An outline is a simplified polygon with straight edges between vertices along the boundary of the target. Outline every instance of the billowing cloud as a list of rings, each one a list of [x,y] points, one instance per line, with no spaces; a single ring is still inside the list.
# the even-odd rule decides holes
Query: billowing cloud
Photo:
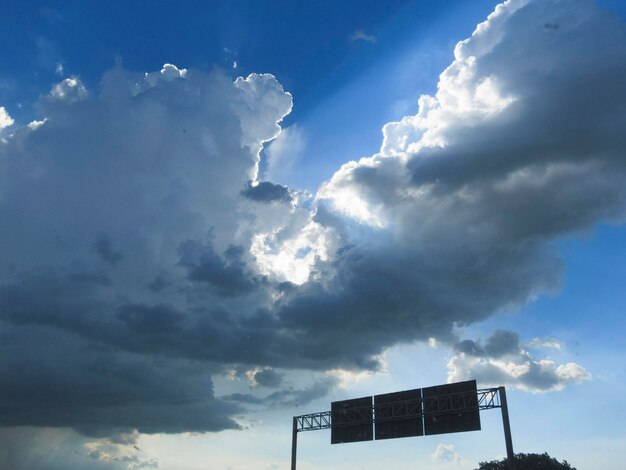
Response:
[[[483,386],[497,386],[504,385],[509,387],[532,392],[545,392],[561,390],[568,384],[576,384],[591,379],[591,374],[583,367],[575,363],[558,364],[549,358],[537,359],[522,345],[518,334],[510,331],[496,330],[485,342],[469,340],[464,340],[458,343],[455,347],[457,354],[448,361],[448,382],[454,382],[475,379]],[[533,347],[540,347],[534,339],[528,344]],[[553,347],[554,342],[550,342],[545,347]]]
[[[1,130],[6,127],[8,127],[14,124],[14,121],[8,113],[5,108],[0,106],[0,130]]]
[[[441,74],[436,95],[420,97],[418,114],[386,125],[380,154],[345,164],[318,192],[318,221],[341,232],[345,249],[334,261],[333,295],[311,294],[308,301],[299,293],[293,315],[306,317],[305,310],[322,312],[323,323],[332,330],[364,331],[359,337],[380,348],[389,342],[430,336],[444,340],[453,328],[477,321],[495,312],[514,309],[541,294],[559,289],[563,264],[555,240],[587,232],[600,222],[623,222],[625,213],[626,138],[621,128],[626,121],[626,111],[621,104],[626,98],[626,86],[620,78],[626,70],[626,27],[617,19],[597,9],[591,2],[542,2],[510,1],[502,5],[468,39],[457,44],[454,62]],[[360,340],[355,339],[351,351],[359,351]],[[546,21],[560,26],[545,29]]]
[[[211,376],[218,373],[231,348],[244,348],[236,324],[248,322],[253,331],[255,297],[268,297],[259,291],[265,279],[253,266],[247,268],[251,238],[238,218],[254,218],[255,214],[242,205],[242,191],[255,177],[262,143],[275,137],[280,129],[277,123],[291,108],[291,98],[270,75],[253,75],[233,81],[221,72],[188,72],[167,64],[161,71],[140,76],[116,67],[105,75],[99,92],[89,91],[76,76],[59,82],[38,104],[43,117],[39,124],[19,128],[0,148],[1,269],[0,296],[4,351],[1,363],[2,425],[66,426],[94,436],[134,429],[144,432],[214,431],[239,427],[231,418],[240,408],[214,398]],[[240,297],[252,297],[241,319],[228,320]],[[177,344],[190,346],[189,350],[164,352]],[[208,353],[204,344],[218,353],[207,362]],[[229,348],[225,347],[233,336],[240,338]]]
[[[380,370],[380,353],[396,343],[430,339],[456,345],[456,328],[516,307],[560,286],[562,262],[554,240],[590,230],[598,223],[623,221],[626,196],[625,122],[626,27],[588,2],[510,2],[502,5],[456,49],[454,62],[441,75],[436,96],[422,96],[418,114],[386,125],[380,153],[345,165],[314,196],[258,178],[262,148],[280,134],[280,121],[291,109],[291,97],[271,74],[232,79],[219,70],[208,73],[169,65],[141,76],[117,67],[106,73],[98,90],[89,90],[76,76],[63,80],[38,102],[38,123],[17,129],[0,146],[0,300],[7,353],[0,363],[3,397],[0,425],[67,426],[94,435],[128,432],[210,431],[234,427],[238,406],[214,396],[211,377],[232,365],[250,368]],[[547,364],[496,336],[487,342],[462,345],[452,370],[495,376],[494,361],[506,361],[501,381],[516,377],[521,387],[548,390],[586,378],[581,366]],[[260,400],[296,404],[328,392],[336,383],[329,380],[304,391],[286,389],[276,375],[267,372],[258,377],[258,384],[281,388]]]
[[[81,101],[87,97],[87,91],[85,87],[78,77],[72,77],[64,80],[53,86],[53,87],[48,97],[49,100],[53,101],[57,100],[59,101],[72,102]]]

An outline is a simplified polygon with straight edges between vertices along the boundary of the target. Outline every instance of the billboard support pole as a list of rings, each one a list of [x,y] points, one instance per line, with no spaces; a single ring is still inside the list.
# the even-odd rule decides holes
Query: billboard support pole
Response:
[[[291,464],[291,470],[296,470],[296,464],[297,442],[297,434],[298,432],[297,417],[294,417],[293,420],[292,441]]]
[[[402,422],[417,418],[420,423],[427,417],[458,413],[466,413],[501,408],[507,455],[508,470],[517,470],[513,448],[505,386],[477,390],[474,380],[473,384],[473,390],[453,391],[430,396],[387,402],[381,404],[371,403],[371,397],[331,403],[331,410],[297,416],[293,416],[291,466],[291,470],[296,470],[297,436],[298,432],[331,429],[344,429],[367,424],[373,427],[390,422]],[[374,436],[372,430],[360,439],[334,439],[331,435],[331,444],[343,442],[355,442],[365,440],[371,440]],[[359,403],[350,408],[340,410],[334,405],[349,402],[360,402],[366,398],[370,400],[368,404]],[[462,425],[459,429],[447,429],[442,432],[461,432],[474,429],[464,429]],[[391,437],[378,436],[377,439],[386,439]],[[439,402],[443,403],[444,409],[439,408]],[[386,407],[391,407],[385,415]],[[411,390],[397,393],[414,392]],[[462,382],[450,385],[462,385]],[[421,389],[422,393],[433,386],[426,389]],[[480,429],[479,423],[475,431]],[[424,430],[424,435],[429,434]]]
[[[508,466],[510,470],[516,470],[515,459],[513,448],[509,417],[507,401],[505,388],[506,387],[502,386],[498,388],[500,397],[501,409],[506,446],[507,454]]]

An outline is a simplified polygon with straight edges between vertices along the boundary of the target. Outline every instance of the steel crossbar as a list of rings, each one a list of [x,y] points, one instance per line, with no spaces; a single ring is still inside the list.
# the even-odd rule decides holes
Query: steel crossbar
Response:
[[[405,400],[376,405],[369,407],[357,407],[339,411],[326,411],[301,415],[295,417],[298,432],[329,429],[333,426],[337,427],[391,420],[424,416],[434,416],[444,414],[448,414],[452,411],[470,411],[492,409],[501,407],[498,391],[498,388],[479,389],[475,392],[459,392],[440,395],[433,397]]]
[[[328,429],[339,427],[380,422],[390,422],[459,412],[501,408],[508,462],[510,470],[515,470],[515,466],[505,389],[503,387],[476,390],[444,394],[431,397],[396,401],[377,405],[355,407],[338,411],[326,411],[301,415],[293,417],[292,447],[291,466],[292,470],[296,469],[297,434],[301,432]]]

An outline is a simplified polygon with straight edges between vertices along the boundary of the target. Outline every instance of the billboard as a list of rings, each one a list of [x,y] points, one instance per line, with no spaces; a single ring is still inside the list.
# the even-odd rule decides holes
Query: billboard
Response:
[[[421,389],[414,389],[405,391],[383,394],[374,396],[375,424],[375,440],[406,437],[423,435],[422,410],[422,398]]]
[[[331,404],[331,444],[373,440],[373,421],[372,396],[362,398],[333,402]]]
[[[425,435],[481,430],[476,381],[460,382],[424,388],[422,390],[424,413],[424,427]]]

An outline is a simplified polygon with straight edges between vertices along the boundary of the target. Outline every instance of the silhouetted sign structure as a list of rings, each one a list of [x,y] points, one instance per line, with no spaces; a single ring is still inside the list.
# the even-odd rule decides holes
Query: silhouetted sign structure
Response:
[[[333,402],[331,404],[331,413],[332,417],[331,426],[331,444],[354,442],[363,441],[368,441],[373,439],[373,421],[372,396],[362,398]]]
[[[424,427],[425,435],[429,435],[481,430],[476,380],[471,381],[461,382],[424,388],[422,390],[424,409]]]
[[[371,396],[356,399],[332,402],[330,411],[317,412],[293,417],[291,466],[291,470],[296,470],[297,438],[299,432],[327,429],[331,429],[331,444],[388,439],[413,436],[420,436],[481,430],[480,411],[497,408],[501,409],[509,470],[515,470],[515,463],[505,386],[478,390],[475,380]]]
[[[356,399],[332,402],[331,407],[331,444],[364,441],[386,439],[481,430],[477,387],[476,380],[468,381],[378,395],[374,396],[374,406],[372,411],[372,397],[365,397]]]
[[[422,389],[414,389],[405,391],[383,394],[374,396],[375,422],[375,440],[417,436],[423,436],[422,415]]]

